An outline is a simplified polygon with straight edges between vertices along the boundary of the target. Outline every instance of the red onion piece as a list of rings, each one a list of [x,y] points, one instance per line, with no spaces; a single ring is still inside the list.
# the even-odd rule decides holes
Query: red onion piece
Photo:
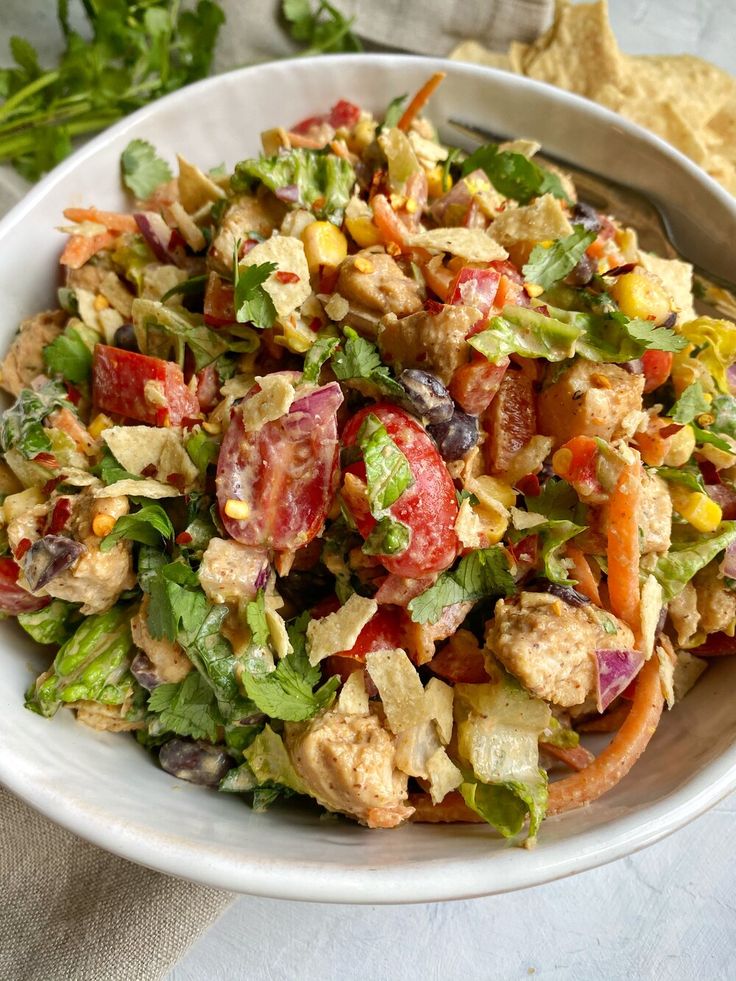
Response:
[[[160,262],[178,265],[180,258],[172,247],[172,230],[166,223],[163,217],[155,211],[135,212],[134,217],[140,231],[156,257]]]
[[[85,546],[71,539],[56,535],[47,535],[33,543],[22,559],[22,564],[25,577],[31,589],[36,590],[42,588],[67,569],[71,567],[86,550]]]
[[[613,700],[625,690],[640,670],[644,662],[644,658],[641,652],[633,650],[595,650],[597,671],[596,682],[597,705],[598,711],[602,713],[610,705]]]
[[[726,549],[723,561],[720,568],[724,576],[732,579],[736,579],[736,542],[732,542]]]
[[[259,571],[254,582],[254,586],[257,591],[265,587],[268,581],[270,572],[270,565],[267,561]]]
[[[728,367],[726,374],[729,387],[732,393],[736,395],[736,364],[733,364]]]
[[[644,370],[642,359],[636,359],[624,363],[620,365],[626,372],[633,374],[642,374]]]
[[[286,423],[289,433],[295,435],[304,434],[312,430],[315,425],[322,425],[329,421],[335,414],[343,401],[343,395],[338,382],[333,382],[314,390],[295,400],[292,404],[289,411],[289,417]]]
[[[277,198],[283,202],[288,203],[298,203],[300,196],[298,185],[294,184],[284,186],[275,190],[274,193]]]

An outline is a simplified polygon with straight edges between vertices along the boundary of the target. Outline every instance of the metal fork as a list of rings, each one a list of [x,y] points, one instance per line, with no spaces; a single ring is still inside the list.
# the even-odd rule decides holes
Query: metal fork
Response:
[[[581,198],[598,210],[616,217],[624,224],[635,229],[642,248],[666,258],[684,259],[692,265],[696,309],[701,313],[726,316],[736,320],[736,284],[710,272],[699,266],[677,248],[674,235],[663,212],[655,202],[641,192],[573,164],[567,159],[546,152],[535,155],[537,160],[549,162],[564,169],[571,177]],[[451,118],[447,124],[476,141],[501,143],[514,138]]]

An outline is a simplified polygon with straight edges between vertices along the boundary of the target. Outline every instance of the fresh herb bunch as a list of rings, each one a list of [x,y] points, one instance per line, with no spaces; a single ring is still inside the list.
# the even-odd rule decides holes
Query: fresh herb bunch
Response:
[[[66,46],[56,69],[46,70],[39,63],[37,52],[27,40],[13,36],[10,45],[15,67],[0,70],[0,157],[1,161],[11,161],[18,171],[29,180],[35,180],[69,154],[73,137],[98,131],[149,102],[208,74],[218,33],[225,18],[221,7],[213,0],[200,0],[192,10],[180,11],[180,0],[80,0],[91,36],[89,40],[70,27],[69,0],[57,0],[58,17]]]

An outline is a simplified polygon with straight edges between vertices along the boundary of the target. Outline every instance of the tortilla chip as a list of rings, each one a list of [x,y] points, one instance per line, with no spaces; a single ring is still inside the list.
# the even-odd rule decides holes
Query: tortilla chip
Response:
[[[455,47],[448,57],[452,59],[477,63],[493,68],[510,71],[514,70],[512,66],[511,55],[492,51],[475,41],[469,40],[462,43]]]
[[[174,487],[149,478],[140,480],[126,479],[118,481],[110,485],[97,488],[92,492],[96,498],[104,498],[120,496],[138,496],[155,500],[172,497],[180,496],[181,492]]]
[[[205,205],[225,197],[225,192],[197,167],[181,156],[177,156],[179,167],[178,187],[180,200],[186,211],[191,214],[196,212]]]
[[[241,261],[241,268],[270,262],[276,264],[277,268],[263,284],[263,288],[269,295],[280,318],[286,317],[301,306],[311,293],[310,277],[303,243],[298,238],[291,236],[274,236],[251,249]],[[293,273],[298,277],[296,281],[283,283],[278,279],[278,273]]]
[[[453,228],[437,228],[414,235],[411,239],[411,245],[449,253],[463,258],[470,261],[485,262],[507,258],[508,253],[500,246],[498,241],[493,239],[483,229],[473,228],[451,227]]]
[[[169,428],[155,428],[147,426],[116,426],[102,432],[102,438],[122,467],[130,473],[141,475],[150,468],[155,469],[155,474],[151,470],[146,476],[154,476],[162,483],[167,484],[169,476],[175,476],[177,480],[181,480],[184,487],[190,486],[197,480],[198,471],[185,449],[180,434]]]
[[[560,201],[550,194],[545,194],[535,200],[532,204],[516,208],[510,208],[498,215],[492,223],[489,231],[494,238],[507,248],[520,243],[535,243],[562,238],[572,233],[572,228]]]
[[[692,282],[693,269],[690,263],[677,259],[667,259],[640,250],[639,261],[644,268],[658,277],[672,300],[681,323],[694,319],[696,315],[693,305]]]

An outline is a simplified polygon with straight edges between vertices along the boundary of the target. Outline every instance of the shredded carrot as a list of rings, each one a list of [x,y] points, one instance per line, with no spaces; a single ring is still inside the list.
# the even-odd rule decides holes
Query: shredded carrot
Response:
[[[630,702],[622,702],[603,714],[583,723],[576,724],[576,730],[580,732],[598,732],[609,733],[618,731],[621,727],[629,714],[630,708]]]
[[[600,259],[603,254],[605,246],[603,241],[597,238],[586,250],[587,255],[595,259]]]
[[[597,583],[594,577],[587,559],[580,549],[573,545],[567,544],[567,556],[572,562],[571,572],[573,577],[577,582],[576,589],[600,608],[602,604]]]
[[[109,231],[122,232],[138,232],[138,226],[132,214],[125,214],[102,211],[98,211],[95,207],[89,208],[69,208],[64,211],[64,217],[76,223],[81,223],[87,221],[102,225]]]
[[[94,441],[88,431],[68,409],[64,408],[55,412],[49,416],[49,422],[53,428],[61,430],[73,439],[79,452],[90,453],[94,450]]]
[[[446,76],[444,71],[434,73],[431,77],[417,92],[411,100],[398,122],[397,128],[403,131],[408,130],[417,116]]]
[[[94,255],[98,252],[113,245],[116,239],[116,234],[108,230],[97,235],[91,236],[71,235],[68,240],[60,258],[60,263],[72,269],[79,269]]]
[[[662,712],[663,702],[658,659],[654,656],[644,666],[638,675],[636,691],[630,710],[625,721],[606,749],[588,766],[582,771],[550,785],[548,809],[547,813],[551,815],[564,812],[590,803],[614,787],[630,770],[646,748],[657,727]]]
[[[382,194],[376,194],[372,200],[372,205],[374,216],[374,221],[386,245],[392,243],[404,252],[408,247],[406,235],[407,229],[393,210],[386,196]]]
[[[437,805],[433,804],[429,794],[423,793],[410,794],[408,804],[415,809],[411,821],[419,823],[485,823],[484,819],[467,806],[460,792],[451,792]]]
[[[570,768],[576,771],[581,771],[594,762],[595,756],[586,748],[582,746],[561,747],[545,742],[539,742],[539,748],[560,761]]]
[[[640,596],[639,573],[640,549],[638,524],[640,489],[640,468],[637,463],[626,467],[620,475],[610,500],[608,541],[607,546],[608,572],[608,588],[611,611],[630,626],[637,638],[640,632]]]

